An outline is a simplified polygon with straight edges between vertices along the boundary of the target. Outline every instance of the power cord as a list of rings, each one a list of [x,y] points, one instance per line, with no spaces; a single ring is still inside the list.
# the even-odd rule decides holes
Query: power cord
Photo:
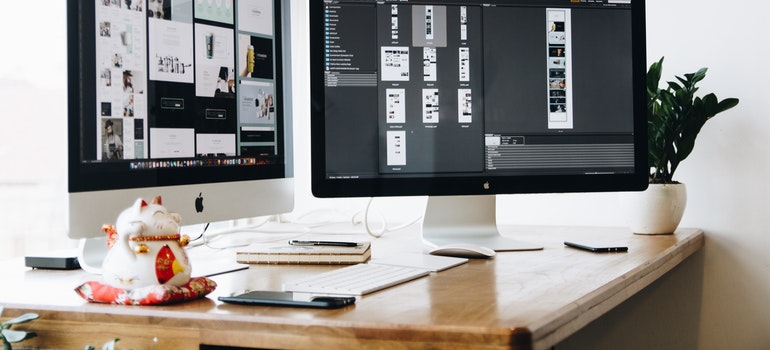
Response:
[[[422,215],[411,221],[394,227],[388,227],[387,222],[384,216],[378,213],[376,214],[382,219],[383,225],[379,230],[374,230],[370,225],[369,216],[374,197],[370,197],[370,198],[363,213],[359,212],[354,215],[352,219],[352,225],[359,225],[363,223],[367,234],[374,238],[380,238],[386,233],[400,230],[412,225],[422,220]],[[356,218],[362,214],[363,214],[363,221]]]
[[[279,215],[264,216],[264,220],[255,224],[231,227],[207,234],[210,223],[206,223],[200,233],[190,240],[189,247],[205,246],[212,249],[223,249],[232,248],[249,244],[240,244],[220,246],[211,244],[222,236],[231,233],[238,233],[249,232],[273,234],[288,234],[290,232],[262,228],[271,221],[300,225],[300,229],[292,233],[292,238],[301,236],[310,233],[315,229],[322,227],[346,222],[346,220],[327,220],[315,222],[304,220],[320,212],[329,217],[340,212],[329,209],[321,209],[305,213],[292,220],[287,220]],[[397,226],[389,226],[384,215],[372,209],[374,197],[370,197],[364,210],[354,213],[350,220],[353,226],[362,225],[367,235],[374,238],[380,238],[385,234],[403,229],[421,221],[423,217],[419,216],[413,220]],[[373,228],[370,217],[375,214],[382,223],[380,228]],[[281,235],[281,238],[272,237],[262,242],[267,242],[285,239],[285,235]]]

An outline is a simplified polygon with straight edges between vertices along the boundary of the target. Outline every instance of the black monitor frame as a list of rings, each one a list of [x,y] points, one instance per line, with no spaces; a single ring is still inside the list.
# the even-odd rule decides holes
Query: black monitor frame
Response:
[[[69,192],[84,192],[160,186],[172,186],[219,182],[252,181],[258,179],[278,179],[287,177],[287,168],[292,168],[286,163],[293,161],[291,157],[284,156],[292,149],[287,149],[286,144],[292,141],[283,128],[284,123],[290,123],[291,119],[284,119],[284,108],[279,108],[276,114],[277,124],[282,128],[276,132],[277,156],[270,160],[268,164],[257,166],[242,166],[224,167],[220,166],[189,168],[162,167],[132,171],[130,160],[109,162],[95,161],[96,148],[85,135],[91,135],[97,132],[94,120],[98,117],[95,82],[97,78],[95,68],[95,48],[96,32],[91,26],[94,22],[94,4],[80,1],[67,1],[68,31],[68,115],[68,146],[70,154],[68,160]],[[290,109],[289,105],[284,103],[284,53],[279,50],[275,53],[275,86],[277,103]],[[275,16],[275,25],[278,30],[274,33],[275,41],[280,43],[284,41],[284,33],[279,29],[284,28],[283,16]],[[274,1],[274,12],[283,13],[282,1]],[[161,159],[171,161],[182,161],[192,159],[189,157]],[[240,157],[216,157],[220,159],[236,159]]]
[[[319,46],[323,41],[323,8],[327,1],[321,0],[311,0],[310,5],[311,139],[312,185],[313,194],[318,197],[347,197],[437,195],[474,195],[530,193],[598,192],[613,191],[643,190],[648,184],[646,97],[646,57],[645,4],[643,0],[632,0],[633,77],[634,93],[633,99],[634,122],[634,151],[635,165],[632,173],[618,174],[557,175],[473,176],[438,175],[434,176],[383,176],[376,178],[328,178],[326,160],[327,145],[324,82],[324,63],[323,48]],[[356,148],[349,151],[356,152]]]

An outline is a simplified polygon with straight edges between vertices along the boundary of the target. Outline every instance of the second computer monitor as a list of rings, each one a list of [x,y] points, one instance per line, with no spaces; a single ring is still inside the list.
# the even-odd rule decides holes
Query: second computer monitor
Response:
[[[479,195],[494,199],[493,194],[640,190],[647,185],[646,91],[645,8],[642,0],[579,2],[567,0],[441,1],[405,2],[401,1],[313,0],[310,7],[312,143],[312,191],[318,197],[431,195],[428,213],[452,211],[444,218],[426,221],[448,222],[480,204],[430,208],[436,196]],[[494,206],[483,205],[485,211],[494,210]]]

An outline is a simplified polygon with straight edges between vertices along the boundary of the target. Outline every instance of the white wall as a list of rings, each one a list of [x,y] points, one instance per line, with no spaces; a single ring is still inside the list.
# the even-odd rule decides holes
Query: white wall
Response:
[[[703,66],[710,67],[701,91],[713,91],[720,97],[739,97],[741,101],[738,107],[710,121],[703,129],[694,152],[682,165],[677,177],[688,185],[688,204],[683,225],[702,227],[706,232],[704,282],[700,329],[700,347],[704,349],[766,349],[770,347],[770,259],[767,229],[770,225],[769,189],[766,183],[770,176],[770,149],[766,146],[770,135],[770,121],[767,108],[770,92],[764,83],[770,80],[770,71],[763,67],[764,58],[770,56],[769,40],[764,36],[770,6],[767,2],[743,0],[735,1],[669,1],[655,0],[648,3],[648,58],[653,59],[665,54],[667,62],[664,72],[688,72]]]
[[[704,228],[707,237],[705,251],[671,273],[667,280],[657,284],[619,308],[623,312],[611,314],[562,345],[567,348],[615,348],[619,345],[608,339],[628,339],[640,325],[654,326],[649,330],[655,341],[635,344],[642,349],[651,344],[658,348],[743,349],[766,349],[770,347],[770,242],[770,193],[765,183],[770,177],[770,113],[766,105],[770,104],[770,68],[764,66],[770,57],[767,20],[770,15],[770,5],[765,1],[736,0],[648,0],[648,63],[665,55],[664,78],[670,80],[676,75],[693,72],[702,67],[709,67],[707,78],[701,85],[701,92],[715,92],[719,98],[736,97],[741,99],[740,105],[710,121],[702,130],[693,153],[681,166],[675,177],[688,185],[688,207],[681,225]],[[506,195],[499,199],[498,218],[505,224],[540,224],[622,226],[624,222],[615,194]],[[361,208],[362,200],[316,200],[309,195],[309,184],[306,178],[308,145],[298,145],[299,211],[330,205],[352,211]],[[390,218],[407,220],[424,207],[425,198],[405,199],[376,199],[377,208]],[[297,67],[307,68],[303,46],[294,50],[299,56]],[[307,13],[305,1],[293,7],[299,17]],[[306,85],[297,84],[295,93],[304,97],[309,93]],[[296,107],[296,111],[308,111],[309,107],[301,102]],[[305,126],[298,124],[298,133],[309,135]],[[657,331],[655,325],[664,328],[668,327],[676,332]],[[657,308],[681,311],[661,314]],[[702,290],[690,286],[703,285]],[[634,347],[625,342],[623,348]],[[299,71],[295,76],[307,75]]]

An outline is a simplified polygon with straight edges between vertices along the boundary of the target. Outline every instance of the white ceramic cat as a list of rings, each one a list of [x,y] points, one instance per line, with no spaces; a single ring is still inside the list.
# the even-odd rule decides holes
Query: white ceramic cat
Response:
[[[153,285],[162,285],[183,286],[191,279],[191,265],[183,247],[187,244],[188,238],[179,234],[180,216],[176,213],[170,213],[162,204],[161,196],[157,196],[149,204],[140,198],[130,207],[126,209],[118,216],[115,227],[116,237],[103,263],[103,281],[114,287],[130,290]]]

